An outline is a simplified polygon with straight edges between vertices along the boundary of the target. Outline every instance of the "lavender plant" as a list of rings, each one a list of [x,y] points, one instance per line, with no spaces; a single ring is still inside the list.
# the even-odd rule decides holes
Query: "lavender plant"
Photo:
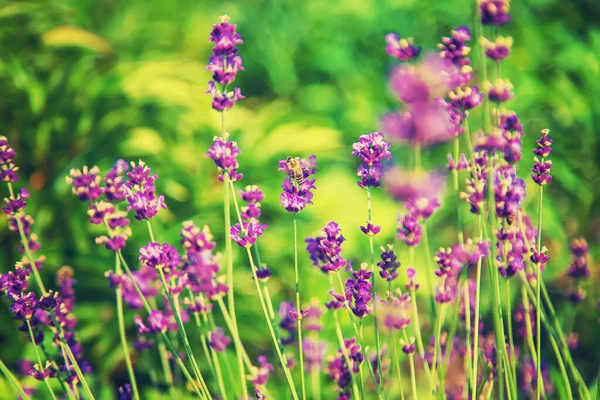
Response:
[[[226,130],[226,114],[243,96],[239,88],[231,88],[238,72],[244,70],[237,46],[244,42],[227,15],[214,25],[209,39],[214,45],[207,69],[213,74],[208,91],[213,109],[221,114],[221,131],[205,154],[216,165],[223,188],[224,239],[216,241],[209,226],[187,221],[182,224],[179,244],[162,241],[153,231],[157,216],[167,208],[167,199],[157,191],[157,176],[146,163],[118,160],[104,176],[98,166],[72,169],[65,180],[74,195],[86,205],[89,222],[103,232],[94,239],[114,256],[114,268],[106,271],[107,284],[114,290],[120,342],[129,382],[118,389],[119,399],[146,399],[147,379],[159,394],[173,398],[183,395],[204,399],[276,399],[283,395],[270,393],[268,381],[285,376],[286,398],[388,399],[393,398],[491,399],[550,398],[560,377],[565,398],[593,399],[570,351],[577,348],[577,332],[565,333],[544,282],[544,271],[551,266],[550,250],[542,244],[544,187],[552,181],[552,140],[543,128],[535,149],[531,180],[539,186],[537,221],[529,217],[527,181],[519,176],[525,132],[516,112],[501,108],[515,96],[514,86],[501,74],[501,64],[511,53],[513,38],[499,35],[499,29],[511,22],[509,0],[477,0],[474,31],[465,25],[456,28],[438,44],[439,51],[421,55],[422,48],[392,32],[385,37],[385,51],[398,62],[390,72],[389,86],[403,108],[380,117],[381,130],[359,135],[350,152],[359,159],[357,186],[366,191],[366,219],[360,230],[367,238],[364,246],[347,241],[341,233],[352,229],[332,220],[305,241],[305,253],[298,250],[298,214],[314,202],[317,155],[288,156],[271,169],[285,173],[279,205],[292,215],[294,248],[294,299],[272,284],[271,278],[288,266],[280,259],[264,263],[258,245],[269,228],[261,205],[272,203],[258,186],[251,183],[236,191],[236,184],[244,179],[238,159],[242,151]],[[0,359],[0,369],[20,398],[93,398],[101,389],[76,333],[74,278],[77,268],[63,267],[57,271],[55,290],[47,290],[40,273],[45,261],[27,205],[30,194],[26,188],[14,189],[17,179],[16,152],[5,137],[0,137],[0,177],[8,186],[4,207],[9,230],[17,235],[23,256],[13,270],[0,276],[0,288],[34,358],[22,361],[19,372],[45,385],[26,386]],[[256,347],[236,310],[236,298],[244,295],[234,277],[234,268],[250,268],[256,296],[244,300],[262,309],[271,349]],[[585,282],[590,276],[589,247],[583,237],[572,240],[567,298],[577,306],[586,298]],[[446,181],[445,167],[451,175],[456,223],[455,239],[433,253],[430,247],[431,227],[443,206]],[[383,234],[387,221],[375,221],[372,192],[382,185],[398,207],[398,219],[390,225],[398,243],[387,243]],[[306,267],[314,280],[329,285],[329,290],[307,304],[301,296]],[[436,159],[430,169],[422,156],[433,146],[448,146],[447,161]],[[133,259],[123,252],[135,234],[146,238]],[[473,69],[470,41],[476,42],[480,55],[479,72]],[[393,158],[400,146],[409,146],[411,160]],[[126,327],[134,325],[138,337],[130,344]],[[357,260],[344,254],[350,245],[357,246]],[[491,316],[482,315],[484,300],[490,300]],[[235,260],[234,241],[246,258]],[[158,379],[152,364],[158,358],[162,372]],[[276,312],[274,290],[283,298]],[[313,216],[304,211],[304,222],[309,225]],[[541,345],[549,342],[553,358]],[[236,372],[230,365],[230,355],[236,359]],[[517,302],[513,296],[514,289],[521,291]]]

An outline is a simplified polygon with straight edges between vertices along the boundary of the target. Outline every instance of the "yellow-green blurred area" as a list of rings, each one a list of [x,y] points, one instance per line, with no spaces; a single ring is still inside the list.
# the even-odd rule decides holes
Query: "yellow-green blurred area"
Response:
[[[259,242],[262,259],[274,272],[268,286],[276,302],[294,299],[292,216],[278,205],[282,173],[277,171],[277,161],[288,155],[317,155],[319,164],[314,205],[299,213],[301,296],[307,303],[314,297],[328,301],[329,279],[310,264],[302,239],[318,231],[330,220],[338,221],[347,240],[343,253],[357,266],[368,259],[368,242],[358,228],[366,219],[366,192],[356,185],[356,162],[351,156],[351,145],[360,135],[377,129],[380,115],[400,107],[387,88],[387,76],[395,61],[385,53],[384,34],[395,31],[411,37],[427,52],[459,25],[472,25],[473,3],[466,0],[315,0],[274,2],[250,0],[237,2],[205,1],[90,0],[50,1],[0,1],[0,134],[7,136],[18,153],[21,181],[32,193],[27,210],[34,216],[46,263],[41,273],[50,287],[59,265],[72,265],[76,274],[78,333],[94,371],[94,385],[103,398],[111,398],[127,377],[118,335],[113,292],[103,274],[114,267],[114,255],[93,242],[102,231],[87,222],[85,204],[79,203],[63,180],[70,168],[97,164],[105,173],[117,159],[144,160],[158,176],[157,190],[165,195],[168,207],[153,223],[158,240],[178,245],[182,220],[210,226],[219,249],[224,249],[223,192],[213,162],[204,156],[214,136],[220,133],[220,114],[210,108],[210,96],[204,94],[211,74],[204,69],[212,49],[207,36],[221,14],[230,14],[245,42],[239,47],[245,68],[234,82],[247,97],[226,114],[226,128],[243,152],[238,161],[244,177],[237,187],[258,184],[265,192],[262,220],[270,226]],[[600,237],[600,143],[597,136],[600,100],[600,10],[595,1],[518,0],[512,3],[513,22],[499,32],[514,37],[513,54],[502,64],[502,74],[515,85],[515,99],[506,105],[518,113],[526,133],[520,176],[528,180],[534,142],[543,127],[552,129],[554,179],[545,191],[543,237],[551,252],[545,278],[566,332],[579,331],[581,344],[574,354],[586,380],[594,380],[600,352],[594,344],[598,333],[598,274],[595,265]],[[265,352],[277,364],[245,255],[237,251],[235,262],[235,287],[239,323],[251,358]],[[586,300],[575,309],[567,302],[569,240],[582,235],[590,242],[593,272]],[[408,264],[408,251],[395,237],[397,205],[381,188],[374,190],[373,221],[384,226],[375,246],[394,242],[404,269]],[[0,356],[13,368],[21,357],[33,357],[24,335],[17,332],[3,300],[0,315]],[[450,181],[444,206],[431,220],[429,230],[432,250],[456,244],[456,213]],[[19,258],[17,238],[8,230],[4,214],[0,219],[0,272],[7,272]],[[150,239],[144,224],[133,221],[133,234],[124,255],[135,266],[139,247]],[[423,161],[426,168],[445,168],[449,144],[424,150]],[[276,371],[269,389],[276,399],[287,397],[284,375]],[[412,149],[396,144],[393,148],[395,163],[412,166]],[[528,183],[527,210],[537,222],[537,190]],[[330,338],[330,355],[337,349],[329,315],[325,313],[323,337]],[[473,236],[475,219],[464,205],[466,236]],[[475,81],[479,81],[479,46],[473,42]],[[142,386],[148,386],[145,364],[136,364]],[[415,268],[424,268],[425,256],[419,248]],[[131,312],[127,314],[129,338],[135,338]],[[422,323],[429,338],[430,322],[424,314]],[[486,316],[491,298],[482,292]],[[333,385],[323,378],[324,389],[330,396]],[[472,129],[477,129],[480,116],[475,113]],[[8,195],[5,187],[0,186],[1,197]],[[198,335],[192,337],[199,354]],[[429,289],[423,280],[423,297]],[[373,344],[369,328],[366,339]],[[543,351],[551,359],[551,348]]]

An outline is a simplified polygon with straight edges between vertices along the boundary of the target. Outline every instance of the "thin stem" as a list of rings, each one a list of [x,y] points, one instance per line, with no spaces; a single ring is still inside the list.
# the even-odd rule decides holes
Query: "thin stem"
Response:
[[[537,381],[536,398],[539,400],[541,396],[542,379],[541,366],[541,312],[537,311],[536,314],[536,323],[537,335],[536,339],[537,357],[536,363],[537,377]],[[539,207],[538,230],[537,251],[541,253],[542,251],[541,245],[542,237],[542,219],[543,211],[542,213],[543,197],[543,186],[540,185],[539,198]],[[541,300],[541,263],[536,263],[536,310],[540,310]]]
[[[377,298],[375,273],[374,248],[374,236],[369,234],[369,245],[370,253],[369,251],[371,272],[372,293],[373,303],[373,323],[375,336],[376,354],[378,364],[379,382],[379,391],[383,392],[383,377],[380,344],[380,340],[377,313]],[[372,211],[371,188],[367,186],[367,218],[370,224],[372,220]]]
[[[464,246],[464,239],[463,228],[462,215],[460,207],[460,201],[459,178],[458,174],[459,152],[459,137],[457,136],[454,140],[454,167],[452,171],[453,179],[453,186],[455,193],[456,206],[457,218],[457,237],[460,244]]]
[[[229,330],[232,335],[234,343],[238,340],[244,362],[247,368],[251,371],[252,364],[246,351],[242,344],[240,339],[239,334],[234,328],[233,322],[228,313],[222,298],[217,298],[217,303],[219,306],[227,326]]]
[[[31,341],[33,345],[34,351],[38,364],[40,371],[44,370],[45,366],[42,361],[41,357],[39,353],[38,347],[36,343],[35,336],[32,329],[30,321],[26,319],[26,322]],[[45,384],[53,399],[56,400],[56,397],[49,383],[49,379],[46,375],[43,380]]]
[[[414,362],[414,352],[408,355],[409,357],[409,361],[411,373],[411,384],[413,396],[414,400],[418,400],[418,393],[416,385],[416,374]],[[403,333],[404,339],[406,343],[409,343],[409,339],[405,329],[403,329]],[[423,364],[427,364],[427,363],[424,357],[423,360]],[[427,371],[429,371],[428,368]]]
[[[533,336],[533,330],[531,325],[531,321],[529,317],[530,313],[530,304],[526,294],[525,288],[523,285],[522,290],[522,296],[524,307],[525,314],[526,334],[527,340],[532,357],[532,361],[537,359],[537,354],[534,343]],[[542,396],[546,398],[544,385],[542,385]],[[537,371],[537,365],[536,368]]]
[[[468,276],[464,283],[464,292],[463,299],[464,297],[465,315],[466,343],[467,354],[466,359],[466,364],[467,375],[466,379],[467,385],[465,392],[468,397],[469,385],[471,381],[472,371],[473,367],[472,362],[472,355],[473,349],[471,345],[472,341],[471,340],[471,313],[470,302],[469,283]]]
[[[160,337],[163,341],[158,343],[165,343],[171,352],[173,357],[188,381],[199,398],[203,398],[206,397],[201,394],[196,382],[191,376],[180,357],[178,352],[169,338],[164,332],[160,332]],[[132,284],[142,303],[144,308],[148,315],[152,312],[152,308],[143,294],[128,265],[123,256],[121,251],[118,251],[117,253],[128,276]],[[171,377],[171,383],[172,381],[172,375]]]
[[[227,394],[223,380],[223,376],[220,364],[219,357],[219,352],[215,351],[211,346],[210,348],[210,352],[212,356],[213,360],[211,363],[210,357],[206,357],[208,362],[216,373],[216,379],[222,396],[224,400],[227,400]],[[212,330],[216,329],[216,327],[213,320],[212,315],[207,316],[207,312],[203,312],[202,315],[205,324]],[[206,341],[204,338],[203,334],[203,345],[206,346]],[[197,324],[199,321],[199,317],[197,313],[196,314]],[[200,325],[198,325],[198,329],[201,331]]]
[[[438,378],[439,382],[437,383],[442,386],[441,376],[438,376],[442,368],[438,365],[442,363],[441,344],[441,335],[442,327],[444,323],[446,308],[446,304],[442,302],[440,309],[436,331],[435,342],[435,348],[433,358],[432,366],[433,376]],[[437,388],[431,387],[430,393],[435,390],[437,393]],[[435,383],[435,378],[431,380]]]
[[[269,313],[266,307],[266,304],[263,292],[260,287],[258,278],[256,274],[256,267],[255,267],[250,249],[246,248],[248,257],[250,261],[250,265],[254,280],[261,304],[270,333],[278,355],[282,367],[286,376],[290,390],[294,400],[298,400],[298,395],[287,364],[287,360],[284,356],[278,340],[275,334],[271,318],[269,317]]]
[[[168,300],[177,324],[180,337],[183,342],[184,348],[189,359],[192,365],[193,370],[197,380],[199,381],[202,389],[207,398],[212,398],[198,366],[190,345],[185,329],[180,316],[179,311],[175,304],[170,292],[170,288],[166,280],[162,266],[161,268],[157,268]]]
[[[397,372],[397,379],[400,393],[401,399],[402,400],[405,398],[403,389],[401,371],[401,366],[398,355],[397,350],[395,331],[392,331],[392,347],[394,358],[395,368]],[[414,397],[414,392],[413,395]]]
[[[558,362],[562,377],[564,381],[568,400],[573,400],[572,392],[567,372],[563,361],[560,355],[560,352],[558,347],[556,341],[552,335],[549,335],[549,339],[550,341]]]
[[[293,213],[294,248],[294,261],[295,283],[296,305],[296,310],[298,315],[297,322],[298,343],[300,367],[301,383],[302,396],[303,400],[306,400],[305,374],[304,371],[304,361],[302,337],[302,315],[300,297],[299,269],[298,266],[298,243],[297,222],[296,213]]]
[[[516,357],[514,343],[512,323],[511,296],[511,290],[510,283],[509,279],[506,279],[505,284],[506,299],[507,309],[507,327],[509,340],[509,344],[511,367],[511,372],[513,377],[513,381],[517,381],[516,364],[517,362]]]
[[[31,400],[30,396],[26,394],[23,388],[19,382],[10,370],[0,358],[0,369],[7,379],[7,380],[11,382],[11,383],[18,393],[20,397],[24,400]]]
[[[423,235],[422,235],[425,253],[426,279],[431,292],[431,296],[429,296],[429,310],[431,321],[434,321],[436,318],[436,314],[435,297],[433,281],[432,282],[433,269],[431,265],[431,256],[428,235],[427,223],[423,223],[422,228]]]
[[[360,399],[361,397],[359,394],[358,388],[356,383],[356,379],[355,375],[352,370],[352,366],[342,333],[337,312],[335,309],[332,314],[334,318],[335,326],[336,333],[340,347],[346,363],[350,372],[352,384],[353,391],[356,399]],[[330,274],[330,279],[332,276]]]
[[[475,304],[474,327],[474,335],[473,356],[471,382],[472,398],[476,400],[478,363],[479,345],[478,343],[479,339],[479,328],[480,298],[482,263],[482,257],[480,256],[477,262],[476,273]],[[481,242],[482,236],[481,222],[482,218],[481,213],[478,217],[479,223],[479,239]]]
[[[117,315],[119,327],[120,340],[122,345],[123,353],[133,393],[134,400],[139,400],[140,398],[136,380],[126,336],[124,317],[123,296],[120,284],[116,289],[116,295]],[[116,259],[115,262],[115,270],[117,277],[122,274],[119,257],[115,254]]]

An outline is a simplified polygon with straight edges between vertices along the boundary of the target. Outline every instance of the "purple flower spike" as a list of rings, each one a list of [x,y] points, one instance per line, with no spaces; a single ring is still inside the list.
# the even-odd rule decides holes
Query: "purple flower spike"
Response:
[[[372,272],[367,270],[368,264],[362,263],[359,271],[352,271],[353,278],[346,279],[346,283],[345,296],[350,308],[355,315],[360,318],[363,318],[371,312],[371,307],[370,303],[372,298],[371,287],[372,287],[371,278]]]
[[[252,384],[261,388],[264,388],[267,383],[269,379],[270,372],[275,370],[272,364],[269,363],[266,356],[262,355],[258,357],[258,367],[253,366],[248,377],[248,379]]]
[[[548,137],[550,131],[547,129],[543,129],[541,138],[537,142],[537,148],[533,150],[534,154],[534,165],[532,169],[532,178],[534,182],[541,186],[544,186],[552,181],[552,161],[545,159],[553,152],[551,147],[553,140]]]
[[[266,223],[262,225],[257,221],[255,220],[250,222],[242,221],[242,228],[240,228],[240,224],[238,222],[230,228],[231,238],[236,241],[238,245],[245,248],[249,248],[256,243],[257,238],[261,236],[264,232],[267,227]]]
[[[387,54],[401,61],[409,61],[417,58],[421,52],[421,47],[413,45],[413,38],[410,37],[405,39],[403,38],[401,39],[397,33],[390,33],[385,36],[386,46],[385,50]]]
[[[134,316],[134,322],[138,328],[138,334],[142,335],[146,333],[152,334],[156,334],[160,332],[166,332],[169,324],[167,317],[159,310],[152,310],[150,314],[147,319],[148,326],[144,324],[140,316]]]
[[[10,145],[7,138],[4,136],[0,136],[0,180],[8,182],[15,182],[19,179],[16,173],[18,171],[18,167],[14,164],[14,160],[16,156],[16,152]]]
[[[241,179],[244,176],[236,171],[239,167],[237,158],[241,153],[236,142],[227,140],[227,138],[215,137],[213,139],[213,143],[209,148],[205,156],[212,159],[220,172],[219,180],[221,181],[225,180],[223,174],[227,173],[230,180],[234,182]]]
[[[509,14],[510,8],[510,0],[478,0],[480,8],[481,21],[485,25],[490,25],[503,26],[509,23],[513,17]]]
[[[377,265],[380,269],[379,273],[382,278],[387,281],[390,282],[397,278],[399,274],[398,270],[400,266],[400,262],[398,261],[392,245],[389,244],[385,247],[381,246],[381,260]]]
[[[411,298],[409,294],[410,293],[400,294],[399,289],[395,296],[391,294],[387,301],[380,300],[377,308],[378,320],[387,332],[391,332],[395,330],[401,330],[407,327],[410,322]]]
[[[360,226],[361,231],[366,235],[372,237],[380,233],[381,229],[381,225],[374,225],[369,221],[368,220],[366,226]]]
[[[133,399],[133,395],[132,388],[130,384],[126,384],[124,385],[119,387],[118,392],[119,396],[119,400],[131,400]]]
[[[548,129],[544,129],[541,131],[542,135],[541,138],[536,141],[538,147],[534,149],[533,152],[536,156],[543,159],[548,157],[551,155],[552,149],[553,140],[548,137],[550,132]]]
[[[534,245],[531,250],[531,254],[530,259],[532,263],[538,265],[539,263],[541,271],[545,270],[546,264],[549,260],[549,256],[546,253],[548,250],[546,246],[542,247],[541,251],[538,251],[538,250]]]
[[[103,190],[100,186],[102,179],[99,175],[100,171],[97,166],[92,167],[91,169],[85,166],[81,170],[77,169],[71,169],[70,175],[65,178],[66,183],[72,186],[72,190],[73,194],[77,195],[79,200],[86,201],[92,201],[98,199],[102,194]]]
[[[403,241],[406,245],[411,246],[417,246],[420,242],[422,234],[422,229],[416,217],[410,214],[403,215],[399,212],[397,221],[399,224],[397,231],[398,233],[397,238]]]
[[[112,202],[119,202],[126,199],[126,192],[124,186],[123,175],[129,168],[128,163],[120,158],[104,177],[105,186],[103,190],[107,201]]]
[[[39,364],[35,364],[32,369],[28,371],[28,375],[33,376],[36,380],[41,381],[45,380],[47,378],[53,378],[57,376],[57,371],[55,367],[53,367],[51,361],[46,361],[45,367],[43,369]]]
[[[133,210],[135,213],[135,218],[141,221],[150,219],[157,215],[161,208],[166,209],[163,195],[156,196],[155,180],[159,177],[156,175],[151,175],[151,170],[144,162],[139,161],[138,165],[131,163],[132,169],[127,175],[128,179],[125,184],[126,198],[129,204],[126,210]]]
[[[402,347],[403,352],[408,355],[413,354],[417,351],[416,350],[415,337],[410,337],[409,342],[407,342],[403,339],[399,339]]]
[[[451,61],[453,65],[457,67],[459,73],[454,77],[455,83],[455,87],[466,85],[473,77],[471,64],[471,60],[468,56],[470,53],[471,49],[468,43],[472,38],[470,30],[468,26],[460,26],[451,32],[451,37],[444,37],[438,47],[440,50],[440,55],[442,59]]]
[[[362,163],[357,170],[357,174],[361,179],[358,184],[361,188],[374,187],[379,187],[381,184],[381,179],[383,175],[383,168],[381,162],[383,159],[390,160],[392,155],[389,149],[392,144],[384,139],[383,133],[379,132],[371,132],[371,133],[359,136],[359,141],[353,144],[353,148],[352,155],[361,159]]]
[[[331,221],[321,230],[325,233],[319,236],[305,239],[307,245],[306,249],[314,266],[319,267],[323,273],[328,273],[336,272],[345,267],[349,263],[341,254],[342,249],[341,246],[346,239],[341,234],[341,229],[337,223]]]
[[[226,111],[234,106],[237,101],[244,98],[239,88],[234,88],[233,91],[226,91],[225,87],[234,81],[238,72],[245,69],[242,65],[242,58],[237,54],[238,50],[236,46],[243,43],[241,36],[236,31],[237,25],[228,23],[230,19],[227,15],[223,15],[220,23],[213,25],[209,40],[214,43],[213,54],[209,59],[209,65],[205,68],[213,74],[212,79],[209,83],[209,88],[206,92],[213,97],[212,108],[220,112]],[[222,89],[217,89],[218,84]]]
[[[488,96],[491,101],[499,103],[506,102],[514,97],[513,91],[514,87],[510,81],[503,79],[497,79],[493,84],[488,81],[484,82],[484,89]]]
[[[264,198],[264,193],[260,190],[258,186],[254,185],[248,185],[242,190],[238,190],[239,193],[243,201],[250,203],[256,203],[261,202]]]
[[[231,342],[230,338],[224,334],[224,329],[218,326],[215,330],[210,333],[209,340],[209,344],[211,348],[217,352],[224,352]]]
[[[8,198],[5,198],[6,205],[3,209],[3,212],[8,215],[13,215],[13,216],[22,211],[24,211],[27,205],[26,199],[30,198],[30,195],[26,188],[21,188],[19,192],[15,197],[14,195]]]
[[[511,48],[513,43],[512,37],[504,37],[498,36],[494,43],[485,38],[481,37],[481,45],[486,49],[485,52],[486,56],[495,61],[501,61],[510,55]]]
[[[317,164],[315,155],[311,155],[308,159],[290,157],[279,161],[279,171],[283,171],[287,175],[282,186],[283,191],[280,196],[281,201],[280,205],[290,212],[296,213],[303,210],[307,205],[312,204],[313,193],[312,191],[316,189],[315,184],[316,179],[308,179],[308,177],[316,173]]]
[[[478,87],[474,86],[472,87],[457,88],[456,90],[450,92],[448,96],[452,105],[462,110],[470,110],[481,104],[483,100],[483,96],[480,92]]]
[[[176,248],[166,243],[162,244],[155,242],[151,242],[141,248],[140,249],[140,256],[139,258],[142,264],[150,268],[163,269],[163,267],[168,274],[173,269],[177,269],[180,263],[180,255]]]

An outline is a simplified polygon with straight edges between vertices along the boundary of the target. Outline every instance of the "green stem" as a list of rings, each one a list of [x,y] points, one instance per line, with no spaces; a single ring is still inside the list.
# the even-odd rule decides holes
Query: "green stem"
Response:
[[[435,298],[434,287],[432,279],[433,272],[433,268],[431,264],[431,256],[428,235],[427,223],[423,223],[422,228],[422,234],[423,242],[425,249],[425,261],[426,271],[425,275],[431,292],[431,296],[429,296],[429,312],[431,321],[434,321],[436,318],[436,313]]]
[[[247,369],[250,370],[252,369],[252,364],[246,351],[242,344],[238,333],[233,324],[233,322],[228,313],[222,298],[217,298],[217,303],[219,306],[222,313],[224,319],[229,330],[232,335],[234,342],[238,341],[240,347],[243,360]]]
[[[178,308],[177,308],[170,292],[170,288],[166,280],[164,273],[163,268],[159,266],[158,270],[163,286],[166,295],[177,324],[180,337],[183,343],[187,356],[191,363],[193,371],[197,380],[199,381],[204,394],[208,398],[212,398],[208,389],[205,381],[199,368],[192,350],[183,324],[179,312]]]
[[[438,367],[442,360],[441,347],[441,335],[442,327],[444,323],[446,308],[446,304],[442,303],[440,309],[436,331],[435,342],[435,347],[432,365],[433,376],[438,378],[438,385],[443,385],[440,372],[442,368]],[[430,393],[437,392],[437,388],[431,387]],[[435,378],[431,380],[435,384]]]
[[[452,171],[453,179],[453,186],[455,193],[456,206],[457,218],[457,237],[460,244],[464,246],[464,239],[463,228],[462,215],[460,205],[460,201],[459,178],[458,174],[459,152],[459,137],[457,136],[454,140],[454,161],[455,167]]]
[[[531,325],[531,321],[529,317],[530,313],[530,304],[525,291],[525,286],[522,286],[522,296],[525,314],[526,334],[527,342],[532,356],[531,360],[537,360],[537,353],[534,342],[533,337],[533,330]],[[544,398],[546,397],[544,385],[542,385],[542,395]]]
[[[30,321],[26,319],[26,322],[31,341],[33,345],[35,355],[38,362],[38,365],[41,371],[43,371],[45,367],[43,363],[35,340],[35,336],[32,329]],[[43,380],[52,398],[56,400],[56,397],[50,385],[48,376]],[[35,266],[32,267],[35,269]]]
[[[297,315],[298,313],[297,323],[298,343],[301,381],[302,399],[306,400],[305,374],[304,371],[304,361],[302,337],[302,316],[300,296],[299,270],[298,265],[298,243],[297,222],[296,213],[293,213],[294,248],[294,261],[295,283],[296,307]]]
[[[482,257],[479,257],[476,269],[475,309],[474,322],[474,335],[473,356],[471,382],[472,398],[476,400],[478,363],[479,347],[478,340],[479,342],[479,329],[480,299],[482,264]],[[478,217],[479,223],[479,240],[482,241],[482,217],[480,213]]]
[[[514,343],[512,323],[511,294],[510,280],[506,278],[505,285],[506,298],[507,310],[507,327],[509,340],[509,344],[511,367],[511,372],[513,377],[513,381],[516,382],[517,378],[516,366],[517,362],[516,357]]]
[[[397,379],[400,393],[401,399],[402,400],[405,398],[403,389],[401,371],[401,366],[398,355],[397,350],[396,339],[395,334],[392,330],[392,349],[393,351],[395,368],[397,373]],[[414,392],[413,395],[414,397]]]
[[[347,365],[350,372],[352,384],[353,391],[356,399],[361,399],[356,382],[356,377],[352,370],[352,366],[342,333],[337,312],[337,310],[333,310],[333,315],[335,323],[335,327],[336,333],[341,350]],[[364,393],[362,397],[364,399]],[[329,276],[332,278],[332,275]]]
[[[283,353],[275,333],[272,322],[267,309],[263,292],[260,287],[258,278],[256,274],[256,269],[250,249],[246,248],[248,257],[250,261],[250,265],[254,280],[261,304],[270,333],[279,358],[283,370],[286,376],[291,393],[294,400],[298,400],[297,392],[290,373],[286,358]]]
[[[468,276],[464,283],[464,296],[463,294],[465,309],[465,319],[466,339],[466,343],[467,355],[465,360],[467,373],[466,382],[467,387],[466,387],[465,391],[468,397],[469,385],[471,381],[472,371],[472,353],[473,349],[471,345],[472,341],[471,340],[471,313],[470,302],[469,283]]]
[[[369,234],[369,240],[371,276],[372,289],[373,309],[373,322],[375,337],[376,351],[376,355],[378,363],[379,384],[375,383],[378,387],[378,392],[383,393],[384,386],[383,381],[382,363],[381,359],[380,342],[377,313],[377,301],[375,265],[374,248],[374,236]],[[368,214],[367,219],[370,224],[372,220],[372,210],[371,191],[370,187],[367,187],[367,208]]]
[[[0,369],[7,379],[7,380],[11,382],[11,383],[18,393],[20,397],[24,400],[31,400],[30,396],[26,394],[23,388],[19,382],[9,369],[4,362],[0,359]]]
[[[199,398],[204,398],[195,380],[191,376],[184,363],[178,355],[179,353],[169,338],[164,332],[160,332],[160,337],[163,341],[158,344],[164,342],[171,352],[172,356],[182,371],[188,381]],[[127,274],[147,313],[149,315],[153,310],[138,285],[126,261],[123,256],[121,251],[118,251],[117,253]],[[172,381],[172,375],[171,377],[171,383]]]
[[[416,383],[416,375],[414,359],[414,352],[407,355],[409,356],[409,360],[411,375],[411,384],[413,396],[414,400],[418,400],[418,393]],[[406,329],[403,329],[403,333],[404,339],[406,343],[410,343],[408,336],[406,332]],[[423,357],[423,364],[427,364],[427,363]],[[428,368],[427,371],[429,371]]]
[[[224,400],[227,400],[227,394],[223,380],[223,376],[220,364],[219,357],[219,353],[211,348],[209,349],[213,359],[211,363],[210,359],[207,355],[207,360],[210,366],[212,366],[213,370],[216,371],[216,379],[222,396]],[[205,324],[212,330],[216,329],[212,315],[207,315],[207,313],[202,313],[203,319]],[[206,340],[204,339],[205,335],[202,335],[203,345],[206,346]],[[196,313],[197,324],[199,321],[199,317]],[[201,331],[200,325],[198,325],[198,329]],[[245,376],[244,379],[245,382]]]
[[[119,285],[116,290],[117,317],[118,319],[120,339],[124,357],[133,393],[134,400],[140,400],[139,392],[132,363],[126,336],[125,330],[124,313],[122,287]],[[120,263],[118,255],[115,255],[116,258],[115,263],[115,270],[117,277],[122,274]]]
[[[536,323],[537,335],[536,339],[537,357],[536,363],[537,379],[536,397],[539,400],[541,396],[542,379],[541,366],[541,312],[537,311],[536,314]],[[541,243],[542,237],[542,220],[543,190],[543,186],[540,185],[538,229],[537,251],[541,253],[542,251]],[[536,310],[540,310],[541,300],[541,264],[537,262],[536,267]]]

